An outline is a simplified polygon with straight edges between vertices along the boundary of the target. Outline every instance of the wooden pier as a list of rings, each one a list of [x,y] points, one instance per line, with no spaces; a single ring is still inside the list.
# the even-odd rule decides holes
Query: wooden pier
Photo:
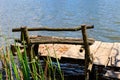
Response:
[[[55,58],[60,58],[58,59],[64,58],[75,59],[84,60],[85,68],[85,76],[86,80],[89,80],[90,73],[93,67],[93,65],[108,67],[116,68],[120,68],[120,43],[117,42],[113,43],[97,41],[93,40],[95,39],[87,38],[87,34],[86,29],[90,29],[94,27],[94,26],[85,25],[81,25],[81,27],[73,28],[30,28],[24,27],[18,28],[11,30],[14,32],[19,32],[20,30],[21,34],[20,39],[15,39],[15,41],[20,43],[23,45],[24,43],[27,47],[28,56],[31,60],[32,59],[34,58],[36,54],[33,54],[32,51],[33,49],[39,56],[44,57],[49,56]],[[80,31],[78,30],[82,30],[82,38],[64,38],[49,36],[30,36],[28,33],[28,31]],[[112,71],[107,71],[105,75],[103,75],[108,77],[110,76],[114,78],[119,78],[120,80],[120,72]],[[33,55],[33,56],[31,59],[31,55]]]

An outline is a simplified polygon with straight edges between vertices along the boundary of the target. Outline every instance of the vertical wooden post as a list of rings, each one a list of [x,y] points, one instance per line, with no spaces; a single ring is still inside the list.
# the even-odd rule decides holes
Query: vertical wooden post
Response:
[[[25,46],[26,44],[27,46],[27,55],[29,59],[29,62],[31,62],[32,62],[33,58],[35,57],[33,51],[33,47],[35,46],[30,44],[30,40],[27,27],[21,27],[21,40]],[[33,72],[33,68],[31,63],[30,63],[31,72],[32,70]]]
[[[31,61],[32,53],[32,45],[30,44],[30,40],[27,27],[21,27],[21,40],[24,45],[27,45],[27,56],[28,56],[30,61]]]
[[[88,68],[90,61],[90,51],[88,42],[86,29],[86,25],[81,25],[82,29],[82,33],[84,45],[85,51],[85,80],[89,80],[89,72]]]
[[[27,27],[21,27],[21,41],[24,41],[28,44],[30,44],[30,41],[28,31]]]

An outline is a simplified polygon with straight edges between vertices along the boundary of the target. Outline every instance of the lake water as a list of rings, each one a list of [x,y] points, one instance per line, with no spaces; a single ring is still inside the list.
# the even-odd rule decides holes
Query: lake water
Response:
[[[45,27],[43,26],[52,27],[73,27],[78,26],[82,24],[92,24],[96,27],[92,30],[89,30],[88,32],[90,37],[92,37],[98,40],[110,42],[120,42],[120,0],[0,0],[0,29],[1,37],[5,37],[5,36],[9,38],[13,38],[14,36],[18,36],[18,34],[12,33],[12,28],[21,27],[21,26],[38,27]],[[54,35],[62,36],[65,36],[78,37],[80,36],[80,32],[73,33],[71,32],[61,32]],[[42,32],[39,34],[46,35],[52,35],[55,33],[49,32]]]

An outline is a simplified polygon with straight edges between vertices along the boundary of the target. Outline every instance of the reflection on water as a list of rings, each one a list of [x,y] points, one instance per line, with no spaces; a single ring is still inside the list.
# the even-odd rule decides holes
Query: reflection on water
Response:
[[[99,40],[113,42],[117,41],[118,43],[120,40],[120,4],[119,6],[120,0],[109,0],[109,3],[108,0],[66,0],[0,0],[0,30],[2,30],[2,34],[3,34],[10,37],[15,36],[17,35],[12,33],[11,32],[12,28],[23,26],[25,25],[31,27],[39,27],[43,26],[54,27],[69,27],[78,26],[81,24],[94,24],[95,26],[94,30],[89,30],[89,35],[97,40]],[[76,37],[80,36],[79,32],[75,33],[70,33],[72,32],[66,33],[64,32],[56,34],[59,36],[61,35],[64,36],[68,36],[68,34],[72,36],[72,37]],[[42,32],[39,34],[50,35],[55,34],[53,33],[42,33]],[[38,31],[37,34],[39,33]]]

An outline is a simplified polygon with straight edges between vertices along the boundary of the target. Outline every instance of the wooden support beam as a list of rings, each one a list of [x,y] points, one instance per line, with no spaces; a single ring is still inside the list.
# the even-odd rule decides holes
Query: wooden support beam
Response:
[[[46,27],[34,28],[28,28],[28,31],[78,31],[82,29],[80,25],[79,27],[73,28],[52,28]],[[17,32],[21,31],[21,28],[16,28],[12,29],[12,32]],[[94,28],[94,25],[87,25],[86,28],[89,29]]]
[[[89,70],[92,66],[90,56],[90,50],[88,42],[87,34],[86,29],[86,25],[82,25],[81,28],[82,26],[82,33],[84,45],[85,51],[85,80],[89,80],[89,78],[90,70]]]

